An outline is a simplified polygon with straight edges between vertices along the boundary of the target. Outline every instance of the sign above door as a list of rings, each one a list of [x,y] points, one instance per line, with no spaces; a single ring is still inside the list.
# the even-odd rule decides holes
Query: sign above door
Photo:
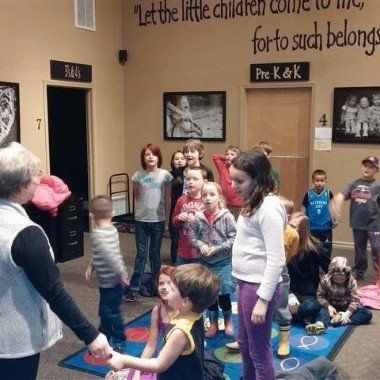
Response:
[[[250,83],[280,82],[301,81],[309,81],[310,66],[310,62],[288,62],[284,63],[268,63],[250,64]]]
[[[50,67],[51,79],[55,79],[69,81],[79,82],[83,82],[92,83],[92,66],[90,65],[68,62],[52,60],[50,62]]]

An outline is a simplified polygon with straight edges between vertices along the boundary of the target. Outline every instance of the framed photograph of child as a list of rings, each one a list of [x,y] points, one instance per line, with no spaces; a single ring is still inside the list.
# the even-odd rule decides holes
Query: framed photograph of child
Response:
[[[380,87],[343,87],[341,88],[334,88],[333,129],[332,141],[336,143],[380,143]]]
[[[12,141],[20,142],[20,116],[19,93],[19,83],[0,82],[0,148],[6,145]]]
[[[205,91],[203,92],[164,92],[163,97],[163,114],[164,140],[186,140],[190,138],[198,138],[203,140],[218,141],[226,141],[226,91]]]

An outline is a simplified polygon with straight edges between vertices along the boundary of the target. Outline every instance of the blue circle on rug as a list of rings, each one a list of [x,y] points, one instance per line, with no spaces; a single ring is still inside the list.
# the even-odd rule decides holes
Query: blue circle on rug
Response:
[[[317,351],[326,349],[329,345],[329,341],[322,336],[316,336],[310,335],[298,334],[290,337],[290,342],[291,346],[292,346],[299,349],[307,351],[314,350],[312,351]]]
[[[292,371],[296,369],[302,365],[303,363],[304,365],[304,361],[302,361],[298,358],[294,357],[290,357],[280,360],[276,360],[275,363],[276,370],[283,371]]]

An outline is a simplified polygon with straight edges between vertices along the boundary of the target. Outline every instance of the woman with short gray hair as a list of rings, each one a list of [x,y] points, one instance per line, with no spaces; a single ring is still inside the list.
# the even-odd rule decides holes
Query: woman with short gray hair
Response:
[[[89,323],[65,289],[59,279],[59,271],[54,261],[54,254],[42,228],[30,220],[22,206],[33,198],[38,181],[39,159],[20,144],[14,142],[0,150],[0,309],[0,379],[11,379],[35,380],[37,374],[40,352],[52,346],[62,337],[61,320],[85,343],[93,354],[106,357],[112,352],[105,336]]]

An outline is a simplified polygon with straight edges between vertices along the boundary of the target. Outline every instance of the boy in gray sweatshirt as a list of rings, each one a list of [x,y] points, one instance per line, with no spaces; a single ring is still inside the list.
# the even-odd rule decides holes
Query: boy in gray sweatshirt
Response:
[[[92,259],[85,273],[86,279],[89,280],[93,271],[95,271],[99,284],[100,299],[99,302],[99,311],[100,323],[99,330],[106,335],[116,348],[121,349],[123,340],[125,342],[124,328],[124,324],[120,309],[123,292],[123,286],[129,285],[129,278],[124,263],[120,248],[118,233],[111,221],[113,211],[111,198],[107,196],[101,195],[93,198],[90,203],[90,218],[94,221],[95,226],[91,233],[91,239]]]

